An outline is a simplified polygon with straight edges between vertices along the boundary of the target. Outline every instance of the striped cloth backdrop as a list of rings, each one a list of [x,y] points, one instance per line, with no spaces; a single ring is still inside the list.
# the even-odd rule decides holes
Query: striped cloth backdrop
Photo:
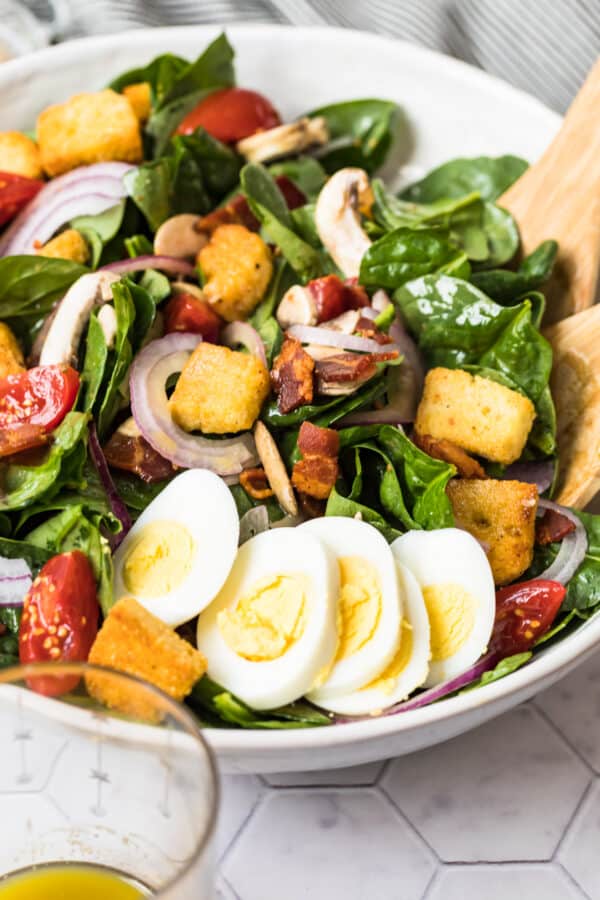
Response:
[[[600,0],[56,0],[56,4],[64,13],[62,38],[136,27],[198,23],[242,23],[271,21],[296,25],[335,25],[369,30],[400,38],[444,52],[478,66],[537,96],[556,111],[564,111],[589,68],[600,53]],[[31,0],[33,9],[49,5],[43,0]]]

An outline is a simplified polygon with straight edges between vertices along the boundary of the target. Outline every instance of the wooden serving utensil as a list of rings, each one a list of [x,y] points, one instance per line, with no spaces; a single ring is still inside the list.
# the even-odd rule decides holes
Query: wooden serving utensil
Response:
[[[559,253],[552,278],[543,290],[548,300],[545,322],[551,324],[594,305],[600,260],[600,58],[594,66],[572,104],[557,135],[542,157],[523,174],[498,200],[498,204],[511,212],[519,225],[524,256],[528,254],[543,240],[553,238],[559,242]]]
[[[557,411],[557,431],[560,466],[557,500],[564,505],[582,508],[591,500],[600,488],[600,305],[595,305],[552,326],[544,332],[554,348],[554,362],[550,384]]]

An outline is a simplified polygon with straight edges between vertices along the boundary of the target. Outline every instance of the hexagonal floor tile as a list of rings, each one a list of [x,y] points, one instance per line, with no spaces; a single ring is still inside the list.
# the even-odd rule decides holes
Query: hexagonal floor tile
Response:
[[[598,853],[600,845],[600,782],[596,782],[578,812],[559,851],[558,858],[562,864],[592,900],[600,900],[600,870],[598,860]]]
[[[596,655],[560,682],[538,696],[535,702],[567,738],[581,755],[600,774],[600,729],[598,725],[600,718],[600,658]]]
[[[381,762],[376,762],[350,768],[294,773],[273,774],[265,776],[265,780],[273,787],[298,786],[327,786],[331,787],[346,786],[371,785],[375,783],[381,772],[385,763]]]
[[[460,866],[447,867],[441,870],[427,896],[427,900],[503,900],[510,897],[532,898],[537,897],[547,900],[583,900],[583,895],[569,880],[565,873],[559,868],[552,865],[528,864],[506,864],[508,865]]]
[[[410,828],[376,789],[358,788],[352,791],[320,790],[285,790],[271,793],[259,807],[224,860],[223,874],[243,900],[267,900],[282,896],[289,900],[323,900],[334,897],[355,900],[390,897],[390,886],[401,885],[402,900],[420,900],[435,867],[432,857]]]
[[[216,900],[238,900],[237,896],[232,889],[223,878],[217,880],[216,891]]]
[[[534,709],[524,706],[447,743],[395,761],[384,775],[380,784],[443,860],[462,862],[547,859],[551,856],[589,780],[589,775],[583,764]]]
[[[222,776],[221,783],[221,799],[217,832],[217,857],[221,856],[230,845],[243,824],[247,820],[262,794],[263,788],[259,780],[253,776],[241,775]]]

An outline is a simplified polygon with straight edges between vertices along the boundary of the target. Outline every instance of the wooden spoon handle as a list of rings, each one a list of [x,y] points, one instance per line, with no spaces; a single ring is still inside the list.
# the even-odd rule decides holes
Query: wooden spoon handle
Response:
[[[600,259],[600,58],[591,71],[569,110],[557,136],[544,154],[497,202],[513,214],[520,227],[524,253],[529,253],[544,239],[554,238],[559,242],[560,248],[554,275],[545,291],[548,302],[546,321],[551,324],[594,304]]]
[[[557,501],[566,505],[581,508],[589,502],[600,488],[600,304],[568,318],[547,329],[545,334],[553,346],[554,362],[550,385],[556,406],[558,444],[560,465]]]

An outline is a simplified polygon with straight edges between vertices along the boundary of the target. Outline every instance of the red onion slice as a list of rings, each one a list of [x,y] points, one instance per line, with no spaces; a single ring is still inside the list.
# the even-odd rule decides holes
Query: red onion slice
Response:
[[[397,346],[405,361],[411,369],[413,373],[413,389],[415,400],[415,411],[422,394],[425,375],[425,364],[421,353],[412,337],[410,336],[398,315],[389,329],[389,336]]]
[[[552,460],[543,460],[541,461],[534,460],[514,463],[506,468],[502,477],[504,479],[520,481],[525,483],[536,484],[539,493],[541,494],[550,487],[554,479],[554,469],[555,465]]]
[[[55,179],[44,186],[35,197],[21,212],[6,231],[0,241],[0,255],[14,255],[35,252],[34,241],[45,243],[59,227],[79,215],[93,215],[115,206],[126,194],[122,176],[132,167],[122,163],[102,163],[96,165],[81,167]]]
[[[90,455],[105,490],[112,512],[121,523],[122,527],[118,534],[110,534],[108,538],[112,551],[114,552],[132,527],[132,522],[130,514],[125,504],[118,493],[114,483],[105,457],[100,445],[95,425],[92,421],[89,427],[89,443]]]
[[[247,322],[233,322],[226,326],[222,333],[222,343],[230,348],[234,348],[239,345],[243,345],[254,355],[261,360],[266,368],[267,364],[266,355],[264,344],[258,332]]]
[[[360,410],[346,416],[337,422],[335,428],[341,428],[357,425],[388,424],[410,424],[414,419],[418,398],[415,392],[413,371],[403,360],[400,365],[388,369],[388,402],[383,408],[372,410]]]
[[[163,270],[172,274],[186,275],[193,278],[197,276],[197,271],[193,264],[176,257],[166,256],[143,255],[136,257],[122,260],[107,264],[101,267],[100,271],[110,271],[116,274],[126,274],[130,272],[142,271],[150,268]]]
[[[575,526],[575,530],[567,535],[562,540],[558,554],[550,566],[536,577],[542,579],[556,581],[566,586],[583,561],[588,547],[587,534],[582,522],[572,510],[541,497],[537,503],[540,509],[550,509],[568,518]]]
[[[202,339],[200,335],[185,333],[174,333],[149,343],[137,356],[131,368],[130,385],[132,413],[140,432],[156,451],[176,465],[185,468],[206,468],[222,476],[237,475],[245,468],[256,464],[256,454],[252,436],[249,432],[231,439],[208,439],[200,436],[189,434],[176,425],[171,416],[165,386],[168,378],[173,374],[181,372],[191,353]]]
[[[383,349],[387,352],[393,352],[399,349],[396,344],[387,344],[383,346],[376,341],[369,338],[365,338],[355,335],[349,335],[339,331],[322,327],[299,325],[293,325],[286,331],[289,335],[306,344],[313,344],[366,353],[380,353]]]
[[[259,505],[247,511],[240,519],[240,525],[239,546],[256,535],[269,529],[269,519],[267,507],[263,505]]]
[[[0,607],[16,607],[22,605],[25,597],[32,584],[32,573],[26,561],[20,558],[15,559],[0,557]]]

